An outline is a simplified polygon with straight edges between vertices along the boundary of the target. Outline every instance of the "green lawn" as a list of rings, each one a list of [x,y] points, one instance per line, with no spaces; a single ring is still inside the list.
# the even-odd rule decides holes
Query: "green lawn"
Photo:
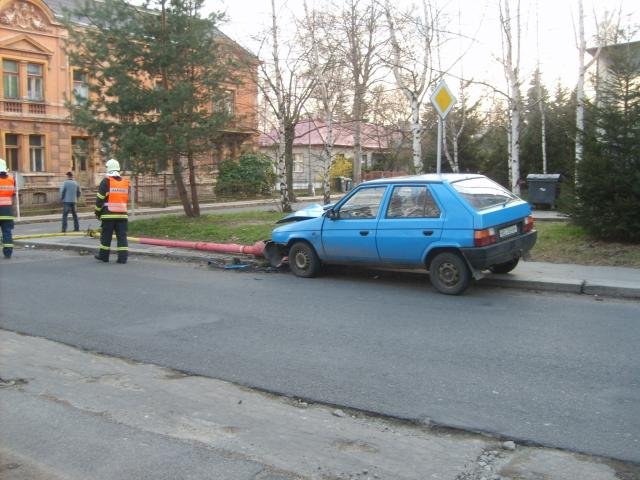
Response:
[[[601,241],[590,238],[582,228],[567,222],[546,222],[538,221],[535,225],[538,235],[538,240],[531,253],[533,261],[545,261],[557,263],[573,263],[587,265],[622,266],[640,268],[640,244],[608,242]]]
[[[188,218],[182,215],[171,215],[137,220],[129,222],[129,235],[180,240],[202,241],[226,243],[252,244],[259,240],[269,239],[276,222],[285,215],[280,212],[252,211],[228,214],[208,214],[195,218]]]
[[[203,241],[251,245],[257,241],[269,239],[276,222],[285,215],[280,212],[251,211],[231,214],[208,214],[192,219],[179,215],[174,215],[131,221],[129,225],[129,235],[133,237],[140,236],[180,240]],[[640,245],[604,242],[591,239],[581,228],[566,222],[550,222],[538,221],[535,226],[538,232],[538,241],[531,253],[532,260],[559,263],[573,263],[587,265],[623,266],[640,268]]]

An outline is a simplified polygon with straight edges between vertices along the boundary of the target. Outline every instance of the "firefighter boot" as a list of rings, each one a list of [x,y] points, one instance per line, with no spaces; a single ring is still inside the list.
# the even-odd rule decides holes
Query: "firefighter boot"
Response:
[[[102,250],[102,249],[93,257],[98,260],[106,263],[109,262],[109,251],[107,250]]]

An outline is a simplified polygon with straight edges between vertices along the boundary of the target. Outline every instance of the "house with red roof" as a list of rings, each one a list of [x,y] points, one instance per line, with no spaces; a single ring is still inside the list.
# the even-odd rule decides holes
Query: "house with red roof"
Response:
[[[295,138],[293,146],[293,161],[294,189],[308,188],[311,184],[316,188],[320,188],[323,176],[324,166],[324,158],[323,154],[328,137],[328,129],[326,123],[321,120],[307,119],[299,122],[295,129]],[[391,153],[394,147],[398,142],[398,135],[389,129],[381,126],[361,122],[362,169],[371,168],[377,160]],[[354,127],[352,123],[341,123],[335,122],[333,126],[333,158],[342,155],[348,159],[353,159],[354,151]],[[279,145],[277,129],[260,135],[258,145],[261,152],[276,160]]]

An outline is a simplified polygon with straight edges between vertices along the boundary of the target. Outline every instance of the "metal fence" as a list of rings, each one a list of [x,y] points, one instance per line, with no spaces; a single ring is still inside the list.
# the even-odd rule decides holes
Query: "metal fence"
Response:
[[[132,200],[139,206],[166,206],[179,202],[179,197],[174,175],[170,173],[154,175],[139,175],[127,176],[130,180]],[[65,174],[49,174],[39,177],[29,177],[28,182],[19,186],[18,192],[21,210],[38,211],[44,211],[56,208],[61,205],[60,196],[60,187],[66,178]],[[215,179],[201,179],[196,183],[196,187],[200,201],[209,201],[215,198]],[[78,203],[80,207],[93,205],[98,185],[81,185],[83,195]],[[186,189],[190,189],[189,185],[185,184]]]

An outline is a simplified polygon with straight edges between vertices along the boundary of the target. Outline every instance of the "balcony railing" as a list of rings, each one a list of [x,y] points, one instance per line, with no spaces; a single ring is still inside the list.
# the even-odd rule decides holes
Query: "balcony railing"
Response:
[[[22,113],[22,103],[19,101],[3,101],[3,112],[18,113]]]
[[[46,115],[46,104],[41,102],[24,101],[18,100],[3,100],[1,103],[3,112],[12,113],[16,113],[21,114],[25,112],[32,115]]]

